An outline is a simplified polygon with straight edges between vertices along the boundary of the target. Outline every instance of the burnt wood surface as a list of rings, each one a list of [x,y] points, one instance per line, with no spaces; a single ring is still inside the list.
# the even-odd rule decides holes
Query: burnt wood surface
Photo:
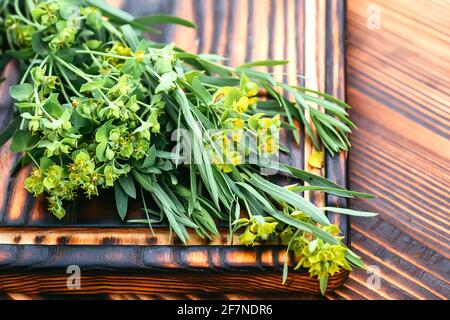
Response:
[[[351,116],[360,129],[351,135],[352,147],[349,158],[350,188],[378,194],[378,199],[349,201],[350,207],[362,210],[374,210],[381,213],[380,217],[368,220],[352,218],[352,247],[368,264],[380,267],[381,287],[373,288],[367,285],[368,273],[354,270],[342,288],[325,296],[330,299],[444,299],[450,298],[449,227],[449,127],[449,77],[450,35],[448,26],[449,2],[444,0],[348,0],[346,7],[346,27],[347,48],[345,56],[334,58],[342,62],[346,56],[347,82],[346,91],[342,87],[343,81],[325,84],[327,91],[343,97],[346,93],[348,102],[352,105]],[[199,42],[192,41],[193,31],[187,29],[178,40],[202,50],[225,54],[232,58],[230,64],[242,63],[247,56],[256,59],[265,57],[284,58],[285,46],[302,48],[303,24],[290,17],[283,28],[283,15],[301,17],[301,12],[291,8],[303,7],[308,0],[240,0],[186,1],[188,9],[182,9],[180,14],[199,23]],[[111,299],[198,299],[207,297],[214,299],[318,299],[318,295],[238,293],[234,292],[225,294],[123,293],[95,295],[90,298]],[[143,14],[161,11],[176,13],[174,1],[152,1],[146,6],[132,0],[124,6],[135,13],[142,9]],[[40,295],[9,292],[0,297],[8,299],[50,299],[56,297],[50,294]],[[289,54],[290,61],[295,61],[297,72],[304,74],[303,50]],[[380,28],[368,29],[369,15],[380,13]],[[293,37],[296,41],[282,40],[286,29],[301,30]],[[170,27],[161,40],[176,39],[177,28]],[[0,107],[0,126],[4,126],[7,110]],[[0,167],[8,166],[11,160],[2,153]],[[8,186],[0,184],[0,194],[4,195]],[[297,158],[298,165],[303,166],[304,158]],[[191,3],[197,7],[196,13],[189,7]],[[19,240],[27,242],[27,234]],[[0,197],[0,209],[5,200]],[[337,162],[333,166],[346,167]],[[338,0],[338,7],[344,5]],[[254,50],[255,43],[260,45]]]
[[[227,230],[209,241],[200,238],[193,233],[189,246],[184,246],[163,226],[155,229],[154,237],[148,229],[123,223],[115,211],[112,192],[107,191],[98,198],[87,201],[81,200],[70,203],[67,216],[60,222],[47,212],[45,198],[35,199],[23,189],[23,181],[29,173],[30,168],[25,168],[12,178],[7,176],[18,157],[5,146],[0,150],[2,182],[0,186],[0,290],[12,294],[59,294],[63,293],[120,294],[192,293],[255,294],[313,293],[317,295],[319,291],[318,280],[310,278],[305,271],[291,271],[286,285],[282,285],[283,247],[266,245],[253,248],[231,245]],[[276,78],[294,85],[298,84],[329,92],[345,100],[344,21],[345,8],[343,1],[318,2],[289,0],[285,1],[172,1],[135,0],[126,2],[109,1],[137,15],[165,12],[187,18],[199,24],[197,30],[165,25],[161,36],[151,36],[154,40],[177,43],[178,47],[199,53],[215,53],[229,57],[227,64],[236,66],[250,60],[274,59],[291,61],[289,66],[261,69],[273,73]],[[325,175],[342,185],[346,185],[346,154],[327,160],[326,167],[320,170],[310,168],[307,162],[314,148],[300,126],[301,143],[297,146],[291,133],[283,133],[283,142],[292,152],[281,160],[321,175]],[[11,116],[10,100],[7,93],[8,87],[17,81],[15,64],[10,64],[6,70],[7,80],[0,88],[1,97],[0,120],[3,127]],[[82,268],[82,289],[75,292],[68,290],[66,268],[74,263]],[[331,197],[326,199],[322,193],[308,192],[304,195],[317,205],[323,206],[327,203],[343,207],[346,203]],[[330,278],[328,287],[330,292],[341,286],[349,272],[342,272]],[[350,230],[347,219],[333,214],[331,220],[339,225],[347,237]],[[141,205],[137,202],[132,205],[127,218],[139,218]],[[289,181],[276,180],[283,184]]]
[[[379,288],[367,287],[368,273],[361,271],[354,271],[343,287],[327,297],[334,299],[450,299],[450,240],[449,229],[450,213],[449,209],[450,197],[450,130],[449,126],[450,104],[450,31],[449,27],[450,2],[445,0],[348,0],[347,5],[347,101],[353,107],[349,116],[360,128],[349,137],[352,144],[349,159],[349,182],[351,188],[376,194],[379,198],[368,200],[350,200],[350,207],[360,210],[371,210],[380,212],[380,216],[374,219],[352,218],[352,249],[364,259],[367,264],[379,267],[381,279]]]

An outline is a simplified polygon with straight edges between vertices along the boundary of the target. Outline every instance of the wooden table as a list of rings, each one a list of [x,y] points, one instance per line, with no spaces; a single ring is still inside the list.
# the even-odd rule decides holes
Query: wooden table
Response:
[[[351,206],[358,209],[376,210],[382,214],[376,220],[352,219],[352,245],[355,251],[363,256],[366,262],[380,268],[380,288],[368,287],[367,282],[370,275],[362,271],[354,272],[343,288],[326,297],[330,299],[446,299],[450,298],[448,253],[449,151],[449,80],[450,68],[448,64],[450,35],[446,23],[450,8],[449,1],[427,1],[411,0],[381,1],[347,0],[347,69],[348,73],[347,98],[353,109],[351,115],[360,128],[352,136],[353,147],[350,154],[350,182],[353,189],[375,193],[380,197],[375,200],[350,202]],[[299,70],[304,70],[296,53],[298,18],[295,13],[307,0],[249,0],[167,1],[147,0],[148,5],[143,6],[139,1],[130,1],[124,6],[131,11],[144,14],[163,11],[177,14],[196,21],[199,25],[197,33],[185,29],[182,34],[170,27],[161,40],[175,39],[180,46],[229,56],[233,65],[252,59],[272,58],[293,60]],[[109,295],[113,299],[149,299],[204,298],[205,296],[165,295]],[[298,298],[309,299],[318,297],[306,296],[243,296],[238,293],[224,296],[207,296],[211,298]],[[28,298],[22,295],[12,295],[13,298]],[[276,71],[282,77],[283,70]]]
[[[351,137],[353,147],[350,153],[350,188],[359,189],[377,194],[379,198],[371,201],[352,201],[351,206],[358,209],[376,210],[382,214],[377,220],[352,219],[352,241],[354,250],[361,254],[368,264],[378,265],[381,270],[381,287],[378,291],[366,288],[367,275],[362,272],[354,272],[347,283],[330,298],[361,299],[450,299],[449,227],[450,151],[449,137],[450,93],[450,1],[406,0],[349,0],[347,6],[348,39],[347,62],[348,85],[347,90],[348,101],[353,107],[351,117],[360,127]],[[378,11],[381,17],[381,29],[367,27],[368,15]]]

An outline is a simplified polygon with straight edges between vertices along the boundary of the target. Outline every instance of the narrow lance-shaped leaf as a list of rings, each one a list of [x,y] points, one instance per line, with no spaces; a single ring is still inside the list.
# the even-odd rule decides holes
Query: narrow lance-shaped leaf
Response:
[[[133,21],[134,17],[130,14],[122,10],[113,7],[109,5],[105,2],[101,0],[87,0],[87,2],[101,10],[104,15],[111,18],[116,19],[122,22],[129,23]]]
[[[329,242],[333,244],[337,244],[339,242],[331,234],[325,231],[314,225],[303,222],[293,218],[278,211],[274,209],[272,205],[256,190],[251,186],[245,183],[237,183],[241,186],[249,191],[264,207],[267,213],[274,217],[276,219],[294,227],[306,232],[310,233],[314,236],[320,238],[325,241]]]
[[[237,67],[237,69],[241,69],[248,68],[264,66],[267,67],[272,66],[276,66],[285,65],[289,63],[289,61],[287,60],[262,60],[260,61],[254,61],[246,63]]]
[[[378,213],[362,211],[353,210],[344,208],[332,207],[324,207],[323,210],[338,213],[352,216],[367,217],[373,217],[378,216]]]
[[[328,219],[322,211],[316,207],[310,202],[302,197],[287,189],[274,184],[254,174],[251,177],[250,182],[254,185],[259,189],[269,194],[276,199],[282,200],[290,204],[299,210],[303,211],[306,215],[310,216],[313,220],[322,224],[328,225],[329,223]]]
[[[156,15],[143,16],[135,18],[134,21],[140,24],[144,25],[165,24],[175,24],[185,26],[185,27],[196,28],[196,24],[190,21],[174,16],[160,14]]]
[[[127,175],[129,176],[123,176],[119,178],[119,181],[120,185],[125,193],[130,197],[134,199],[136,199],[136,189],[134,181],[131,175]]]
[[[328,187],[335,190],[331,191],[330,189],[328,193],[343,197],[348,196],[355,196],[361,198],[373,198],[376,196],[366,193],[353,191],[349,191],[342,187],[325,178],[306,171],[297,168],[292,166],[280,164],[279,168],[285,172],[289,173],[293,176],[306,182],[312,185]]]
[[[124,220],[127,213],[128,205],[128,195],[125,193],[120,184],[116,183],[114,187],[115,195],[115,201],[117,210],[122,220]]]

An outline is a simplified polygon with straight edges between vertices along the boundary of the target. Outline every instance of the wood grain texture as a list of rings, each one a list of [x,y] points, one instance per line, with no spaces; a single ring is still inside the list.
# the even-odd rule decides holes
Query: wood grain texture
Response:
[[[336,299],[450,299],[449,229],[450,151],[449,135],[450,93],[450,33],[449,23],[450,1],[394,0],[352,0],[347,3],[347,28],[348,103],[352,105],[351,118],[358,124],[359,130],[351,136],[352,148],[350,154],[350,187],[379,195],[377,199],[369,201],[350,201],[354,209],[379,211],[381,215],[376,219],[352,219],[352,247],[370,265],[380,266],[381,274],[381,289],[370,289],[366,283],[368,274],[360,271],[352,273],[348,282],[329,297]],[[374,12],[374,8],[380,12],[381,24],[379,30],[367,28],[368,15]]]
[[[166,227],[158,227],[154,226],[154,233],[150,232],[148,228],[102,228],[68,227],[0,227],[0,244],[30,245],[34,244],[43,245],[116,245],[154,246],[173,245],[180,245],[181,241]],[[219,228],[220,234],[212,236],[211,239],[207,238],[202,238],[193,230],[188,230],[190,241],[190,245],[214,245],[229,246],[238,243],[238,236],[234,234],[231,240],[229,236],[229,230],[224,228]]]
[[[68,294],[135,293],[139,294],[172,293],[240,293],[281,294],[302,292],[316,294],[320,292],[318,280],[312,278],[305,272],[292,272],[285,285],[282,284],[282,268],[284,256],[284,248],[268,246],[254,248],[217,246],[112,246],[108,245],[90,246],[0,245],[0,292],[27,294]],[[67,284],[67,269],[69,265],[81,266],[81,290],[69,290]],[[328,289],[330,292],[341,286],[348,276],[348,271],[342,271],[329,279]]]
[[[342,288],[326,296],[330,299],[449,299],[449,241],[448,232],[449,210],[449,107],[450,68],[448,59],[450,38],[448,22],[449,2],[445,0],[349,0],[347,4],[347,53],[348,75],[347,98],[352,107],[351,116],[360,129],[350,137],[353,145],[350,155],[350,187],[360,189],[380,195],[376,200],[350,202],[352,208],[382,212],[380,218],[372,220],[352,219],[352,247],[369,263],[381,267],[381,289],[369,289],[366,282],[369,275],[362,271],[353,272]],[[261,58],[266,56],[284,58],[286,54],[281,48],[285,45],[298,48],[288,54],[298,73],[304,74],[302,43],[304,18],[283,26],[283,12],[290,9],[281,5],[284,1],[256,0],[252,2],[239,0],[195,1],[198,10],[194,12],[188,1],[181,9],[186,17],[197,20],[201,28],[198,37],[193,30],[185,30],[178,36],[175,28],[168,28],[161,39],[167,41],[176,37],[187,46],[198,46],[200,51],[222,53],[231,58],[230,64],[244,62],[244,57]],[[147,299],[202,298],[206,295],[159,294],[153,295],[131,294],[109,295],[113,299]],[[136,1],[128,1],[127,9],[164,11],[175,13],[175,1],[153,1],[145,8]],[[341,97],[346,96],[342,71],[331,72],[340,81],[325,84],[327,91]],[[368,13],[372,12],[374,3],[381,9],[381,30],[371,30],[367,28]],[[205,296],[216,298],[275,298],[280,296],[247,294],[242,296],[234,294]],[[278,34],[297,29],[294,42],[285,40]],[[304,1],[294,1],[295,16],[300,18]],[[345,155],[333,162],[327,157],[328,166],[332,165],[342,168]],[[330,56],[343,63],[345,56],[342,48]],[[0,169],[14,160],[1,153]],[[9,298],[36,298],[36,296],[11,294]],[[257,19],[248,17],[250,5]],[[333,12],[328,10],[327,22],[329,27]],[[303,166],[303,159],[296,157],[297,165]],[[1,183],[1,195],[9,187]],[[276,24],[272,32],[264,26]],[[7,110],[0,107],[1,120]],[[343,7],[341,1],[334,1],[337,7]],[[335,61],[326,68],[337,66]],[[207,20],[213,11],[214,19]]]
[[[318,293],[318,283],[304,272],[292,272],[287,285],[281,285],[281,266],[285,248],[266,246],[251,248],[228,246],[227,231],[209,241],[201,239],[193,233],[192,247],[181,247],[175,237],[171,238],[167,229],[157,228],[153,237],[149,230],[131,226],[125,227],[116,214],[113,201],[104,201],[113,197],[110,191],[105,192],[100,198],[89,201],[77,201],[70,204],[67,216],[61,223],[47,212],[44,198],[34,199],[22,188],[29,169],[24,169],[11,180],[6,178],[15,160],[5,145],[0,152],[0,156],[10,159],[0,168],[6,192],[0,195],[0,218],[3,226],[0,231],[0,290],[15,294],[58,293],[67,293],[65,267],[76,263],[89,272],[82,280],[84,293],[98,294],[112,292],[120,294],[176,293],[185,292],[189,282],[189,290],[194,293],[217,292],[250,294],[300,292]],[[252,0],[240,1],[186,0],[180,1],[134,0],[130,1],[115,1],[116,5],[123,5],[127,10],[139,15],[161,12],[171,13],[195,21],[200,27],[196,30],[171,26],[165,27],[162,35],[152,39],[167,42],[174,41],[182,48],[199,53],[215,53],[229,57],[227,64],[236,66],[250,60],[274,59],[291,61],[289,66],[260,69],[273,73],[276,79],[294,85],[306,83],[299,75],[307,75],[313,88],[324,90],[326,85],[332,90],[338,90],[342,85],[333,81],[343,81],[343,1],[313,2],[301,0]],[[306,163],[313,149],[300,128],[301,136],[300,145],[295,144],[291,133],[283,133],[283,141],[292,152],[290,157],[284,156],[283,161],[299,167],[311,170]],[[315,173],[334,177],[337,182],[346,185],[345,157],[339,162]],[[349,273],[343,272],[330,278],[329,289],[334,290],[343,283]],[[141,204],[134,203],[127,218],[139,218]],[[339,224],[347,236],[347,221],[334,214],[333,221]],[[310,199],[322,206],[326,199],[318,193],[310,193]],[[0,111],[8,110],[10,101],[4,100]],[[15,73],[11,64],[7,70],[9,77]],[[330,25],[326,19],[330,13],[335,19]],[[179,271],[167,276],[161,272]],[[201,276],[191,271],[202,270]]]
[[[326,47],[327,49],[325,59],[325,92],[346,102],[346,59],[345,34],[346,22],[345,18],[346,10],[346,2],[338,0],[331,0],[327,2],[326,15]],[[342,152],[334,157],[327,153],[325,161],[326,163],[326,177],[337,184],[348,188],[348,183],[347,152]],[[350,222],[347,216],[330,213],[328,213],[331,222],[339,226],[343,234],[346,238],[349,245],[351,241],[350,234]],[[341,198],[327,194],[326,199],[327,206],[347,208],[348,202],[345,198]]]

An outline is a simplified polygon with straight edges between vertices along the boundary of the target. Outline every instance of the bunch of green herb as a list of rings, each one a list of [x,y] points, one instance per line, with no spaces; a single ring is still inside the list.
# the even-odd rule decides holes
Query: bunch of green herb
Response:
[[[192,228],[203,238],[219,233],[215,223],[221,220],[229,222],[231,233],[244,228],[240,238],[241,244],[250,245],[280,239],[299,259],[297,267],[305,268],[320,280],[321,290],[325,292],[328,277],[341,270],[364,266],[360,259],[342,243],[339,229],[328,221],[325,211],[362,216],[374,215],[370,213],[334,208],[318,208],[297,193],[309,189],[318,190],[342,197],[372,197],[367,194],[349,191],[323,178],[273,160],[273,156],[287,149],[278,141],[281,128],[292,131],[298,143],[299,136],[294,124],[295,119],[302,123],[318,151],[323,144],[331,155],[349,148],[347,135],[354,125],[348,120],[347,106],[344,102],[322,93],[277,82],[271,75],[254,70],[255,66],[284,64],[284,61],[266,61],[249,63],[236,68],[225,67],[211,56],[196,55],[177,48],[172,44],[156,43],[143,38],[141,33],[154,31],[149,25],[157,23],[176,23],[193,28],[193,23],[177,18],[159,15],[135,18],[98,0],[27,1],[0,0],[0,19],[3,50],[0,69],[12,58],[19,60],[22,72],[20,83],[10,88],[16,116],[0,137],[0,146],[12,137],[11,150],[23,153],[19,167],[32,162],[32,172],[25,182],[25,188],[36,196],[44,194],[48,200],[50,212],[60,219],[65,216],[64,202],[82,194],[87,197],[97,196],[100,188],[114,188],[118,213],[125,220],[130,199],[140,198],[147,219],[128,222],[152,224],[166,220],[171,228],[185,244],[190,240],[187,228]],[[293,178],[309,182],[309,187],[293,186],[283,187],[270,182],[264,170],[275,169]],[[318,134],[316,138],[304,112],[308,110]],[[322,105],[327,112],[318,111],[310,107],[310,103]],[[294,97],[292,102],[281,94],[283,90]],[[260,91],[266,92],[266,100],[258,101]],[[246,211],[247,218],[241,218],[241,211]]]

